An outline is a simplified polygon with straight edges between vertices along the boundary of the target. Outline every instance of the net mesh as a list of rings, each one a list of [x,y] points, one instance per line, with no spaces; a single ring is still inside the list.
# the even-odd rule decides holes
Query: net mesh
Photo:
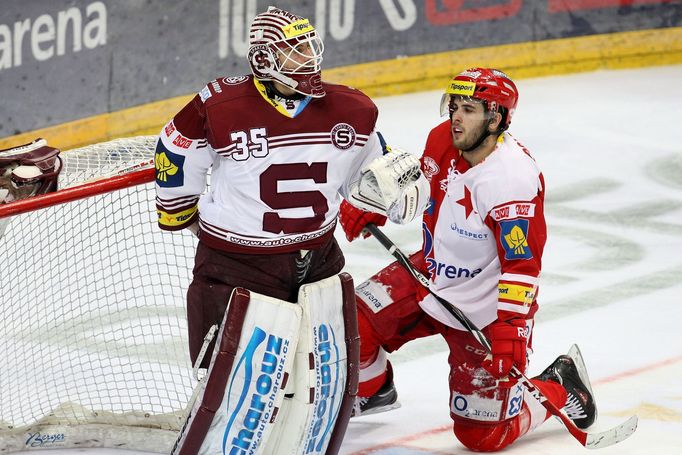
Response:
[[[150,183],[12,217],[0,239],[0,347],[0,434],[47,420],[51,423],[74,425],[92,422],[179,430],[194,386],[186,340],[185,297],[190,278],[196,240],[187,232],[167,233],[157,228],[154,200],[154,184]],[[64,188],[101,178],[153,166],[154,137],[141,137],[108,142],[63,153],[64,166],[58,186]]]

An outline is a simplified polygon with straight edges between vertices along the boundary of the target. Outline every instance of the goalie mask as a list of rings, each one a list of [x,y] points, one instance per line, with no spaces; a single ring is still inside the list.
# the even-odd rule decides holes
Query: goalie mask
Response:
[[[504,73],[496,69],[482,68],[471,68],[455,76],[448,85],[446,92],[442,95],[440,111],[441,115],[452,114],[452,101],[457,95],[466,99],[482,101],[487,112],[491,115],[497,112],[501,113],[502,119],[500,125],[500,132],[508,129],[518,101],[518,91],[513,81]]]
[[[43,139],[38,139],[33,142],[10,149],[0,150],[0,203],[7,203],[33,196],[47,193],[56,189],[58,175],[61,169],[62,162],[58,155],[60,150],[47,146],[47,142]]]
[[[248,61],[255,78],[261,81],[276,81],[304,95],[319,98],[325,95],[322,85],[321,76],[321,65],[324,46],[315,29],[306,19],[275,7],[270,6],[267,11],[256,16],[250,26]]]

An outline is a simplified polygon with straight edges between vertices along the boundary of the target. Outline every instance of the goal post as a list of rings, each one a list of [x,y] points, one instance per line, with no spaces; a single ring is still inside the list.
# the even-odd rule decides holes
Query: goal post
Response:
[[[195,383],[188,353],[185,301],[197,241],[190,232],[166,232],[158,229],[155,202],[153,157],[156,137],[145,136],[105,142],[60,153],[63,163],[57,192],[0,205],[0,226],[5,225],[4,234],[0,232],[0,453],[38,449],[84,447],[112,447],[168,454],[185,419]]]

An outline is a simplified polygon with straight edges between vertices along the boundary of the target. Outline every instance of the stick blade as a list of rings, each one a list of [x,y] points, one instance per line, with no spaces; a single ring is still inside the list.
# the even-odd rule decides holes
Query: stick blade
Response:
[[[619,425],[603,432],[595,433],[588,433],[584,446],[589,449],[595,449],[607,447],[623,441],[633,434],[637,428],[638,418],[636,415],[631,417],[626,421]]]

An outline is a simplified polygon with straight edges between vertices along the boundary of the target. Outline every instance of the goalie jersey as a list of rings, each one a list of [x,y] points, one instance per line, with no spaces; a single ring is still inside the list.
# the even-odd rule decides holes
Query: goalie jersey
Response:
[[[201,242],[224,251],[255,254],[279,253],[318,248],[332,237],[342,196],[346,197],[352,183],[358,180],[361,168],[384,152],[381,141],[374,129],[379,110],[364,93],[348,87],[324,83],[325,97],[318,99],[304,98],[294,106],[286,106],[269,98],[263,85],[251,76],[217,78],[206,86],[162,129],[155,154],[157,196],[156,203],[160,228],[167,230],[182,229],[199,220]],[[210,186],[206,191],[210,168]]]
[[[436,293],[456,305],[479,327],[485,327],[496,319],[531,318],[538,307],[535,300],[541,265],[541,258],[546,238],[546,228],[543,211],[544,183],[542,174],[528,151],[508,133],[501,134],[495,150],[482,162],[472,168],[453,146],[449,119],[432,130],[428,138],[422,162],[422,168],[431,185],[431,204],[423,219],[423,251],[428,272]],[[438,320],[454,328],[465,329],[429,294],[420,304],[423,310]]]

